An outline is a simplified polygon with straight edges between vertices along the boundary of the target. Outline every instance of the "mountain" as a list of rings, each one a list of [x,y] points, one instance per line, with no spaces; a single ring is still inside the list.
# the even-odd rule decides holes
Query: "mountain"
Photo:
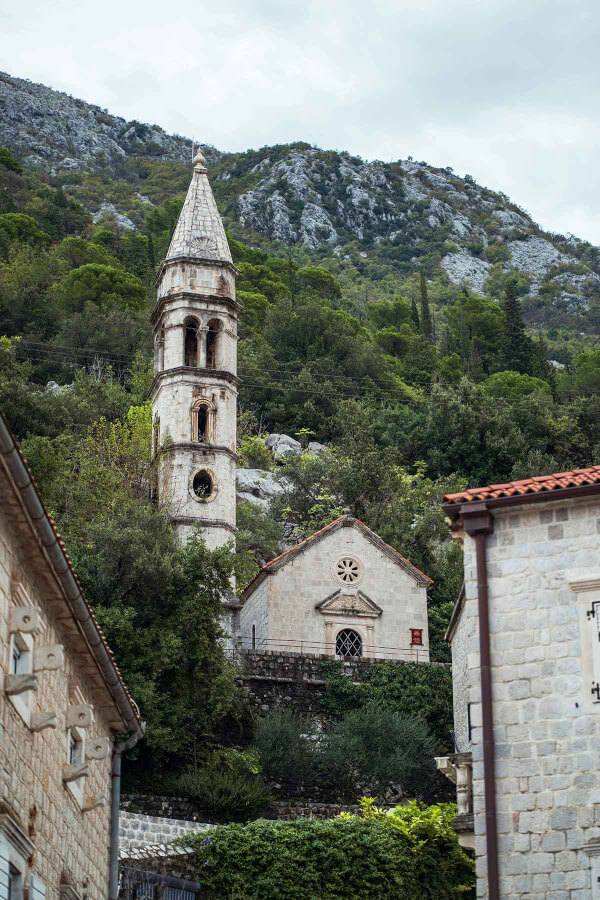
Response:
[[[235,233],[283,256],[289,247],[300,261],[319,261],[334,273],[358,309],[366,301],[403,292],[403,281],[413,273],[423,269],[435,287],[432,294],[434,305],[450,302],[447,287],[468,281],[475,292],[500,297],[509,274],[516,273],[528,323],[564,330],[563,336],[598,332],[600,321],[594,310],[600,305],[600,262],[598,249],[576,237],[545,233],[528,214],[503,194],[476,184],[471,176],[459,177],[449,168],[437,168],[410,158],[390,163],[364,160],[344,152],[323,150],[301,142],[238,153],[224,153],[202,144],[209,163],[215,194],[226,223]],[[111,217],[121,228],[142,228],[148,212],[186,189],[192,141],[178,135],[167,135],[161,127],[122,119],[101,108],[38,84],[0,73],[0,139],[24,165],[38,170],[94,214],[94,221]]]

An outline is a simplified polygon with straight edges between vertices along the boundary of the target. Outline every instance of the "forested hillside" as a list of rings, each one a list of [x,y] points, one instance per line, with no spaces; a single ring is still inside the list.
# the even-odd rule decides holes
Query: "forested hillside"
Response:
[[[189,757],[237,728],[246,713],[241,695],[217,642],[219,597],[233,568],[242,587],[263,560],[280,549],[284,524],[307,534],[348,508],[435,580],[430,611],[433,651],[437,659],[448,659],[442,636],[462,579],[460,550],[449,542],[439,502],[445,492],[461,487],[589,465],[600,458],[600,355],[595,336],[600,323],[596,248],[580,241],[542,234],[529,217],[500,195],[419,162],[373,163],[300,144],[227,155],[213,152],[209,173],[239,271],[238,295],[245,308],[241,319],[239,428],[241,465],[270,469],[287,487],[267,513],[241,502],[237,548],[210,553],[198,542],[182,550],[174,542],[166,511],[150,503],[150,415],[146,394],[152,376],[149,316],[155,302],[153,278],[175,223],[192,170],[178,139],[144,142],[145,126],[105,121],[79,101],[3,77],[3,147],[0,156],[0,405],[20,441],[130,685],[151,725],[147,743],[156,755]],[[325,443],[328,451],[274,462],[262,439],[270,431]],[[19,88],[39,105],[38,152],[32,152],[33,113],[5,106]],[[78,143],[80,123],[73,108],[122,152]],[[72,115],[73,143],[52,147],[52,134],[60,130],[61,102]],[[54,132],[48,129],[49,92],[56,100]],[[471,282],[463,282],[465,264],[474,268]]]

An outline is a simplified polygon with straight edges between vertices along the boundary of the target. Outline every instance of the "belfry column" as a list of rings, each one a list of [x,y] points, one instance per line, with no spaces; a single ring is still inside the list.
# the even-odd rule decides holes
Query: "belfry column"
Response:
[[[235,281],[237,274],[209,182],[204,156],[199,151],[193,162],[193,176],[167,254],[157,274],[157,304],[152,316],[156,348],[154,381],[151,389],[154,429],[154,453],[158,455],[158,492],[160,501],[170,513],[180,541],[186,540],[194,523],[201,523],[207,546],[216,548],[230,541],[235,534],[236,516],[236,420],[238,387],[237,366],[237,322],[241,307],[235,297]]]

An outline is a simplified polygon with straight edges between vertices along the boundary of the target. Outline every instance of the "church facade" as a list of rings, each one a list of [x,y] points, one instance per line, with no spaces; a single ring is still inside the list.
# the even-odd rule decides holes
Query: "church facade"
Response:
[[[347,513],[263,567],[244,592],[244,602],[240,615],[240,646],[245,649],[283,651],[320,654],[341,657],[360,657],[429,662],[429,650],[427,611],[427,589],[432,583],[430,579],[360,521]]]

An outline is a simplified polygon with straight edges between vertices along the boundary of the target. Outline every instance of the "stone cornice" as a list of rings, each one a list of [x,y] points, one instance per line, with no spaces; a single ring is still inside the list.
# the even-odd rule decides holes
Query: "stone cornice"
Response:
[[[213,267],[217,266],[228,269],[236,278],[239,276],[240,272],[234,264],[228,260],[206,256],[205,257],[180,255],[168,258],[162,261],[155,277],[154,284],[157,287],[161,277],[166,269],[172,265],[187,263],[201,267]]]
[[[237,462],[239,456],[227,446],[200,442],[172,442],[161,447],[156,456],[163,455],[176,452],[180,450],[209,453],[215,453],[228,455],[232,459]]]
[[[171,377],[184,375],[197,377],[200,386],[206,387],[206,379],[213,379],[216,381],[224,381],[232,385],[237,388],[241,383],[241,379],[236,375],[231,372],[224,370],[217,370],[197,367],[180,366],[163,370],[155,375],[148,394],[151,399],[154,399],[155,391],[161,381]]]
[[[206,519],[194,517],[173,515],[170,520],[174,523],[182,525],[192,525],[197,524],[201,527],[219,527],[228,531],[234,536],[237,532],[237,528],[224,520],[216,519]]]
[[[164,306],[173,301],[185,301],[186,305],[190,305],[189,303],[190,299],[196,299],[201,302],[207,303],[212,307],[221,304],[232,309],[238,316],[242,312],[244,307],[238,300],[225,295],[217,294],[213,292],[208,292],[184,290],[180,290],[163,296],[158,300],[150,317],[151,324],[156,324],[159,318]]]

